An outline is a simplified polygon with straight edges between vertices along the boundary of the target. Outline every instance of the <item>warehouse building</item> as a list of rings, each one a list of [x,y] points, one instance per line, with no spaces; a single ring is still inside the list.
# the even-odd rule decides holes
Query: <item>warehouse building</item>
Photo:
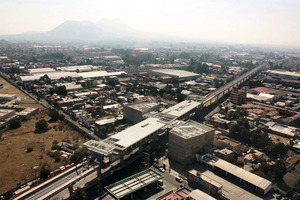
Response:
[[[224,160],[214,157],[210,154],[206,154],[202,156],[201,157],[200,161],[211,167],[215,171],[228,177],[233,181],[237,183],[242,184],[254,190],[259,194],[264,195],[268,193],[272,188],[272,184],[270,181],[250,172],[243,169]]]
[[[222,195],[223,185],[216,181],[208,177],[193,169],[188,172],[188,185],[192,188],[196,189],[197,188],[202,190],[213,196],[218,197]]]
[[[171,130],[169,134],[169,156],[175,160],[185,165],[191,163],[195,160],[196,152],[203,151],[211,149],[213,145],[214,135],[215,130],[212,128],[194,121],[189,120],[187,121],[180,121],[178,125]]]
[[[142,102],[136,102],[124,105],[123,110],[123,114],[124,118],[134,123],[137,123],[142,121],[143,119],[143,115],[150,112],[155,111],[159,112],[159,106],[157,103],[149,101],[144,101]]]
[[[160,69],[158,70],[152,70],[152,75],[155,76],[169,76],[177,79],[184,80],[190,80],[195,79],[201,76],[198,74],[191,72],[183,70],[171,69]]]

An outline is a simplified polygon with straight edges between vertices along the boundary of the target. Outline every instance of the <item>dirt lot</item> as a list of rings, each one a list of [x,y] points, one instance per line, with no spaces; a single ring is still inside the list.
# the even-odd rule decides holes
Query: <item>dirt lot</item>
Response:
[[[20,90],[14,86],[9,83],[1,77],[0,76],[0,81],[2,82],[4,87],[1,90],[0,88],[0,93],[7,94],[17,94],[17,97],[20,98],[24,98],[28,100],[32,99],[28,96],[28,95],[24,93]],[[45,109],[44,108],[42,105],[38,104],[21,104],[17,106],[20,107],[25,107],[23,108],[30,107],[37,107],[41,109]]]
[[[0,141],[0,180],[0,194],[14,187],[19,183],[23,183],[34,178],[34,177],[39,175],[39,168],[36,171],[32,168],[36,166],[40,167],[42,164],[47,163],[51,169],[57,168],[63,164],[63,161],[56,163],[54,159],[48,156],[47,153],[51,149],[53,141],[56,140],[60,142],[63,140],[68,140],[72,143],[77,143],[82,144],[85,140],[80,134],[60,121],[53,123],[48,123],[50,129],[46,132],[39,134],[34,133],[35,127],[35,123],[40,119],[50,120],[45,110],[32,117],[28,121],[22,122],[22,126],[20,128],[13,130],[9,130],[3,133],[2,141]],[[28,146],[33,148],[33,152],[26,153]]]
[[[41,119],[49,120],[46,109],[39,104],[21,104],[17,107],[38,107],[41,111],[26,121],[23,121],[21,127],[17,129],[4,132],[0,141],[0,194],[9,190],[17,186],[17,184],[21,184],[30,180],[39,175],[39,170],[44,163],[47,163],[51,170],[55,169],[64,164],[63,158],[61,162],[55,162],[54,158],[48,157],[47,152],[51,149],[53,141],[56,140],[60,142],[64,140],[74,143],[82,144],[85,140],[79,133],[60,121],[53,123],[47,123],[50,129],[46,132],[39,134],[34,133],[36,122]],[[30,99],[30,97],[0,77],[0,81],[4,83],[4,88],[0,89],[0,93],[12,94],[16,94],[20,97]],[[33,148],[33,152],[26,153],[28,146]]]

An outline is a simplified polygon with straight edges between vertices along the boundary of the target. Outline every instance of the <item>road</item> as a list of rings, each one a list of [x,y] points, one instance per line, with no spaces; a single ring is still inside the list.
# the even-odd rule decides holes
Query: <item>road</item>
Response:
[[[42,197],[52,191],[56,189],[65,183],[75,178],[79,175],[86,171],[88,169],[93,167],[97,165],[96,163],[89,165],[85,163],[81,163],[78,167],[73,167],[58,175],[45,182],[40,185],[36,186],[36,189],[31,189],[30,191],[26,192],[15,198],[16,200],[20,199],[38,199]]]

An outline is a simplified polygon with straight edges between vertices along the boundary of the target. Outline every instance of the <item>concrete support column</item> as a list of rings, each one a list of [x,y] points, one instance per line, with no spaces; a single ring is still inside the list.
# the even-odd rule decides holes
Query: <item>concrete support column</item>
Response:
[[[121,155],[120,158],[120,164],[122,165],[124,162],[124,155]]]
[[[68,188],[70,196],[70,198],[73,194],[73,185],[69,185]]]

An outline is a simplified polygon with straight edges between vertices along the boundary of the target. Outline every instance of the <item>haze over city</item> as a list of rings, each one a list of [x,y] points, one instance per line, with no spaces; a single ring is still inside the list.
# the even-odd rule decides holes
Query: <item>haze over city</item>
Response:
[[[282,45],[287,46],[300,46],[300,1],[292,0],[247,0],[243,1],[237,0],[216,0],[186,1],[172,0],[160,1],[156,0],[146,1],[133,0],[123,1],[106,1],[86,0],[88,1],[70,0],[62,1],[56,0],[52,1],[40,0],[11,0],[9,1],[0,1],[0,17],[1,35],[17,34],[35,31],[42,32],[49,31],[68,20],[82,21],[86,20],[94,22],[105,19],[120,21],[135,30],[160,38],[167,38],[174,40],[204,42],[218,42],[231,43],[254,44]]]
[[[155,200],[300,200],[300,0],[84,0],[0,0],[0,200],[73,199],[88,200],[133,200],[138,199]]]

